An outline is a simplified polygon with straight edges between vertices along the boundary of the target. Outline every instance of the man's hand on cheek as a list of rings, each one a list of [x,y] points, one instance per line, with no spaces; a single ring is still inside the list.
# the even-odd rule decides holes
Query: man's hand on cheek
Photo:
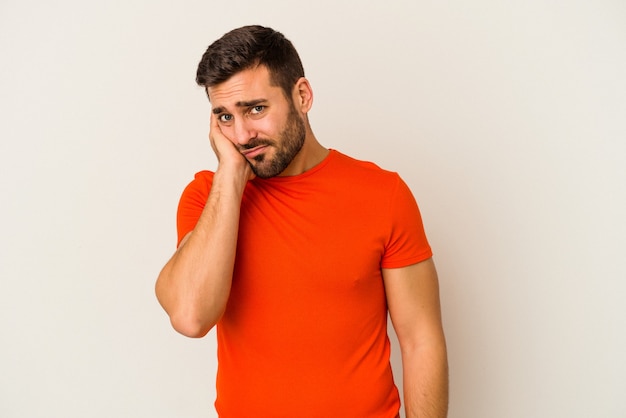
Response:
[[[231,169],[238,173],[244,174],[247,180],[249,180],[255,177],[247,160],[240,152],[236,145],[223,133],[219,125],[217,115],[211,113],[211,123],[209,135],[211,146],[218,159],[218,168]]]

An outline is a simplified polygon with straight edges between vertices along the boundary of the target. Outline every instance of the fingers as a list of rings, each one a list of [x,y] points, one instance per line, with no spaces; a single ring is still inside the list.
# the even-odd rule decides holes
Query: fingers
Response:
[[[238,155],[239,152],[232,142],[224,135],[218,122],[218,116],[212,113],[211,114],[210,128],[209,137],[212,147],[218,158],[218,162],[225,155],[232,155],[235,151]]]
[[[215,137],[218,135],[223,135],[219,126],[217,117],[215,114],[211,113],[210,120],[210,126],[209,139],[214,152],[215,152],[219,161],[219,153],[215,142]]]
[[[210,132],[211,134],[219,132],[221,135],[221,130],[218,123],[218,116],[213,113],[211,113],[210,120]]]
[[[254,177],[254,176],[247,160],[240,152],[236,145],[223,133],[219,123],[218,115],[211,113],[210,128],[209,137],[212,148],[217,157],[219,166],[229,169],[234,168],[235,171],[243,174],[247,181]]]

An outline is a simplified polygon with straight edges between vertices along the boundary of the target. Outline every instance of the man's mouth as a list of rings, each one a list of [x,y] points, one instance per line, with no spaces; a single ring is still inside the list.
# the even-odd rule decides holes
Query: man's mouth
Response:
[[[242,155],[249,159],[253,159],[264,152],[268,146],[268,145],[263,144],[249,149],[245,149],[241,151]]]

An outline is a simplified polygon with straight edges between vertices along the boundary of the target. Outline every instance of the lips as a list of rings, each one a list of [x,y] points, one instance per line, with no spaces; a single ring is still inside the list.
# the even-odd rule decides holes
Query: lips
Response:
[[[253,148],[249,149],[242,150],[241,153],[247,158],[252,159],[261,154],[266,150],[267,146],[268,145],[260,145]]]

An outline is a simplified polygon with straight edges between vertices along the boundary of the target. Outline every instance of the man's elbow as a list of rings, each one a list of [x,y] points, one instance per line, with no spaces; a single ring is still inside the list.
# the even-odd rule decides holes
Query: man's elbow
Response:
[[[169,317],[171,325],[178,333],[191,338],[200,338],[205,336],[215,325],[225,310],[225,304],[215,304],[207,306],[192,300],[182,300],[165,285],[166,281],[162,279],[163,273],[158,278],[155,288],[156,298]]]
[[[190,338],[202,338],[212,329],[215,324],[215,321],[209,321],[200,319],[196,316],[189,315],[171,314],[170,317],[170,321],[173,328],[179,333]]]

